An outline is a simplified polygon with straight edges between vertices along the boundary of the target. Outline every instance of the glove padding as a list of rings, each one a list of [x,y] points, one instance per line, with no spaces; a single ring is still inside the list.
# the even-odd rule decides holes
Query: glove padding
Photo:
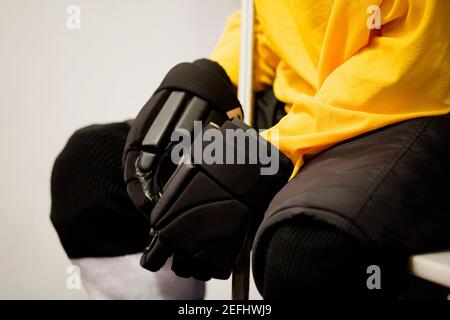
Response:
[[[207,281],[211,278],[226,279],[230,276],[236,260],[245,240],[252,240],[256,229],[262,219],[264,212],[272,198],[287,182],[293,168],[292,163],[273,146],[256,133],[247,135],[248,139],[246,144],[236,144],[234,138],[229,139],[226,133],[227,129],[235,130],[240,129],[248,133],[250,128],[237,119],[224,123],[220,130],[223,140],[223,160],[227,159],[233,153],[233,159],[245,159],[244,164],[216,164],[196,163],[196,154],[192,153],[181,162],[167,184],[161,197],[150,215],[152,240],[142,256],[141,265],[151,271],[158,271],[172,254],[173,256],[172,270],[179,276],[194,278]],[[261,170],[264,166],[251,147],[257,145],[258,150],[266,148],[266,154],[277,155],[272,159],[279,160],[279,171],[273,175],[261,175]],[[211,144],[198,137],[191,148],[196,153],[196,143],[200,143],[202,153]],[[205,129],[216,130],[212,124]],[[250,161],[252,155],[254,162]]]
[[[242,110],[231,82],[222,67],[213,61],[204,59],[189,63],[181,63],[171,69],[162,82],[160,86],[142,109],[132,124],[127,139],[123,155],[124,175],[128,193],[135,206],[147,217],[155,204],[158,200],[165,184],[178,165],[172,162],[169,156],[171,149],[175,145],[170,139],[171,133],[177,130],[185,129],[192,134],[194,121],[212,122],[220,126],[225,121],[234,117],[242,117]]]

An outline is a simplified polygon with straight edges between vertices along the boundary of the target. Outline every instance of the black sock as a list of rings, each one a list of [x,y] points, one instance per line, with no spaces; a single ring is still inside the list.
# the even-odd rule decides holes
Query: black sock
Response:
[[[355,239],[327,224],[301,220],[294,220],[288,224],[285,224],[275,229],[267,242],[262,284],[262,295],[266,299],[324,298],[329,299],[352,298],[377,298],[396,297],[397,292],[391,288],[399,288],[387,283],[388,277],[383,277],[384,290],[369,290],[366,282],[370,275],[366,272],[371,260],[381,264],[380,269],[386,274],[393,274],[387,271],[393,269],[380,262],[379,258],[372,255],[370,250],[364,247]]]
[[[51,219],[66,252],[70,258],[116,256],[142,252],[149,240],[148,232],[149,228],[148,222],[144,217],[134,206],[128,196],[123,178],[122,167],[122,154],[129,128],[126,122],[101,125],[94,125],[79,130],[75,132],[55,161],[51,181],[51,194],[52,198]]]

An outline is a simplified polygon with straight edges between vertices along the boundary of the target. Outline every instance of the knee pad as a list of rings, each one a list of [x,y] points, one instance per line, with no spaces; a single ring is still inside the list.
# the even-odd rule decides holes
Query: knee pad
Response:
[[[235,117],[242,118],[242,110],[230,80],[221,66],[212,61],[204,59],[189,63],[182,63],[174,67],[166,76],[159,87],[137,116],[128,135],[123,155],[124,173],[128,193],[136,207],[148,217],[151,210],[160,198],[164,185],[175,169],[177,164],[170,161],[169,156],[171,150],[174,146],[171,136],[174,132],[186,130],[192,135],[195,121],[201,121],[205,123],[213,123],[219,126],[227,120]]]
[[[265,299],[325,298],[330,299],[338,298],[377,299],[398,299],[404,291],[406,286],[407,266],[405,261],[398,251],[371,247],[361,243],[351,235],[324,222],[303,218],[295,218],[283,222],[268,229],[261,236],[259,245],[254,249],[253,274],[259,291]],[[368,271],[372,265],[379,268],[379,288],[372,288],[368,286],[368,281],[372,273]]]
[[[148,242],[148,223],[134,206],[127,194],[123,178],[121,157],[126,138],[129,130],[129,125],[123,122],[103,125],[93,125],[76,131],[69,140],[55,161],[51,178],[51,212],[50,217],[65,250],[70,258],[113,256],[142,252]],[[117,234],[125,235],[117,238]]]
[[[267,230],[267,234],[263,236],[255,254],[261,258],[253,262],[253,266],[255,281],[260,292],[265,299],[325,298],[361,298],[367,293],[366,282],[366,251],[358,241],[342,232],[327,224],[303,219],[294,219]]]

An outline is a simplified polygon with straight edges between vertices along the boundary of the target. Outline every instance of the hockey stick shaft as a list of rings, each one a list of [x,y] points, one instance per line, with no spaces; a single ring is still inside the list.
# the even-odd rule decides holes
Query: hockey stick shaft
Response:
[[[254,35],[254,4],[253,0],[242,0],[241,15],[240,57],[239,66],[238,98],[244,110],[244,121],[251,126],[253,125],[253,57]],[[248,300],[249,296],[250,266],[250,255],[251,243],[246,241],[240,254],[236,262],[232,277],[232,300]]]

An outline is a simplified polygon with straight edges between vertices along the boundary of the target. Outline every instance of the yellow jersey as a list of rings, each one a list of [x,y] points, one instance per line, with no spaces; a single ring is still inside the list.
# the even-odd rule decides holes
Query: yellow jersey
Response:
[[[443,115],[450,113],[450,0],[255,0],[254,90],[257,91],[272,87],[277,98],[286,104],[288,114],[277,124],[262,134],[292,160],[295,166],[294,176],[302,166],[305,155],[313,155],[339,142],[393,123],[418,117]],[[211,57],[223,67],[236,86],[238,81],[240,24],[240,12],[236,12],[228,20],[223,34]]]

